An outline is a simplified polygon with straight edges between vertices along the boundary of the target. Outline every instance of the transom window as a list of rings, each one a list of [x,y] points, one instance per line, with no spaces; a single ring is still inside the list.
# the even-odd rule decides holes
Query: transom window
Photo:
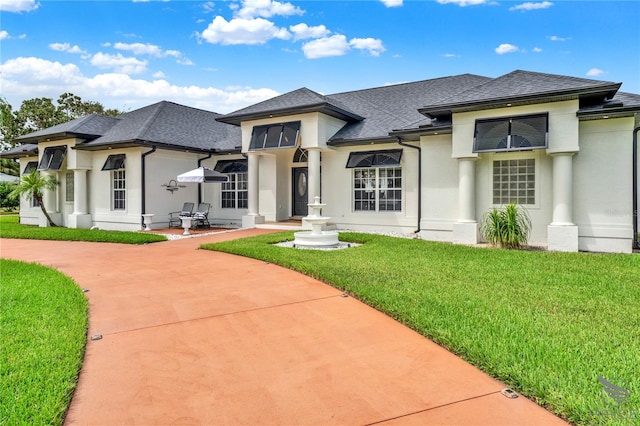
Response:
[[[125,158],[126,158],[125,154],[117,154],[113,155],[109,155],[102,168],[102,171],[107,171],[123,169],[124,167]]]
[[[38,165],[38,162],[34,161],[29,161],[31,162],[28,162],[22,174],[22,175],[26,175],[30,174],[33,170],[37,169]]]
[[[535,159],[514,159],[510,160],[499,160],[493,161],[493,204],[498,205],[513,203],[524,205],[531,205],[535,204]]]
[[[402,154],[402,149],[397,150],[371,151],[355,152],[351,152],[348,159],[346,167],[349,168],[376,167],[384,167],[399,166]]]
[[[49,147],[45,148],[43,155],[38,166],[38,170],[59,170],[65,157],[66,151],[66,146],[58,146],[54,147]]]
[[[301,121],[257,126],[254,126],[252,136],[249,149],[254,150],[282,148],[287,148],[296,146],[299,134]]]
[[[543,114],[491,119],[476,120],[475,127],[473,152],[485,152],[510,151],[540,149],[546,148],[548,144],[548,113]]]
[[[303,149],[300,147],[298,147],[295,152],[294,154],[293,161],[295,163],[304,163],[308,162],[308,154],[307,150]]]
[[[402,211],[402,172],[400,167],[390,168],[354,168],[353,173],[354,211]]]

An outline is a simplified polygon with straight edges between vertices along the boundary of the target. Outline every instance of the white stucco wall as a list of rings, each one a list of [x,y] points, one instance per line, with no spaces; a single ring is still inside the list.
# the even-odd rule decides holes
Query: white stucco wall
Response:
[[[20,203],[20,212],[19,219],[21,224],[30,225],[39,225],[39,219],[42,215],[40,207],[32,207],[34,202],[30,199],[21,196]],[[24,170],[28,163],[33,161],[38,163],[39,158],[35,156],[31,157],[24,157],[19,159],[20,169],[20,175],[22,176]]]
[[[376,144],[371,145],[337,148],[322,152],[322,202],[327,204],[323,211],[323,215],[331,217],[331,222],[339,229],[368,230],[382,230],[400,232],[412,232],[418,229],[418,206],[418,150],[401,146],[397,144]],[[347,169],[346,166],[350,152],[362,151],[385,150],[389,149],[402,149],[403,153],[401,161],[402,175],[402,211],[396,212],[373,212],[353,211],[353,169]]]
[[[247,213],[247,209],[229,208],[222,208],[221,193],[221,183],[209,183],[202,186],[203,194],[203,201],[211,203],[211,211],[209,215],[209,220],[212,225],[215,224],[237,227],[241,226],[242,220],[242,216]],[[242,160],[246,161],[246,158],[238,154],[232,154],[234,155],[215,156],[202,162],[203,166],[215,169],[217,161],[238,160]]]
[[[625,118],[580,122],[580,151],[574,158],[574,219],[579,228],[579,249],[588,251],[631,252],[633,232],[632,181],[632,141],[633,117]]]

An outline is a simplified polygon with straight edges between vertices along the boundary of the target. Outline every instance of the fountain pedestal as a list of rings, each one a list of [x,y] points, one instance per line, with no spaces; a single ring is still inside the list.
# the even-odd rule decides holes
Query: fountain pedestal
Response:
[[[293,242],[294,246],[322,248],[325,247],[336,247],[339,243],[337,231],[323,231],[322,227],[329,221],[329,217],[321,216],[320,211],[326,204],[320,203],[320,196],[314,197],[314,203],[308,204],[310,214],[303,218],[305,222],[311,224],[312,231],[302,231],[294,233],[295,238]]]
[[[154,214],[142,214],[143,218],[143,222],[145,226],[144,231],[150,231],[151,229],[150,225],[152,224],[153,220]]]
[[[182,235],[191,235],[189,231],[191,227],[192,221],[192,217],[190,216],[180,216],[182,227],[184,231]]]

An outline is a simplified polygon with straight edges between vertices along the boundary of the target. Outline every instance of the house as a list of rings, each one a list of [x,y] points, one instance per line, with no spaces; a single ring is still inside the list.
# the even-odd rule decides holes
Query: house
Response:
[[[91,116],[18,138],[25,145],[2,155],[20,157],[22,168],[35,167],[58,176],[63,185],[46,201],[63,224],[74,227],[98,226],[107,229],[139,229],[141,213],[155,213],[154,226],[166,226],[167,212],[199,197],[213,203],[213,221],[249,227],[296,218],[307,216],[307,205],[318,195],[326,205],[323,212],[337,229],[415,232],[423,239],[468,244],[480,242],[479,228],[486,210],[514,201],[526,208],[533,222],[530,243],[561,251],[630,252],[637,243],[638,154],[637,137],[640,112],[640,95],[620,92],[618,83],[517,70],[496,79],[467,74],[328,95],[302,88],[225,115],[221,115],[163,102],[113,118]],[[179,174],[201,164],[229,174],[230,182],[187,186],[170,192],[166,185]],[[26,223],[42,223],[36,209],[25,207],[20,219]]]

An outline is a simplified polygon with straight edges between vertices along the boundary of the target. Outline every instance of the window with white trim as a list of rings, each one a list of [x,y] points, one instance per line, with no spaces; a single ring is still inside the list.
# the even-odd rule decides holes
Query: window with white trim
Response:
[[[400,167],[392,168],[357,168],[353,170],[354,211],[402,211],[402,172]]]
[[[111,171],[112,183],[112,210],[125,210],[126,206],[126,178],[125,169]]]
[[[65,198],[66,196],[66,202],[73,202],[74,200],[74,173],[72,170],[71,172],[67,172],[65,175],[66,191]]]
[[[547,148],[548,144],[548,113],[541,114],[476,120],[475,127],[473,147],[473,152],[493,152],[516,151],[539,149]]]
[[[216,163],[215,171],[226,174],[229,179],[225,182],[221,182],[221,208],[248,208],[248,165],[247,160],[221,160]]]
[[[535,204],[535,159],[530,158],[528,159],[520,159],[498,160],[493,160],[493,204],[498,205],[513,203],[524,205],[531,205]]]

